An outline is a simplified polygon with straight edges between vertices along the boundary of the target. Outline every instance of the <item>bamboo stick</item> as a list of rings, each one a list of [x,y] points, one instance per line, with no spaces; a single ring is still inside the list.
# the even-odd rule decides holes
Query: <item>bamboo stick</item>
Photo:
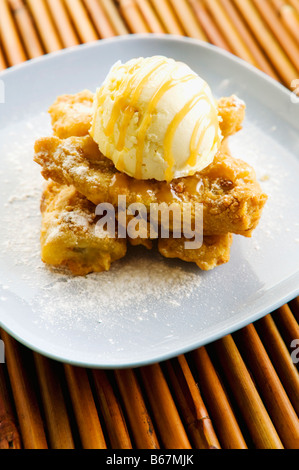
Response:
[[[299,0],[288,0],[288,4],[289,2],[297,11],[299,14]]]
[[[12,66],[24,62],[27,58],[23,46],[21,42],[10,10],[8,4],[6,0],[2,0],[0,3],[0,26],[1,38],[2,46],[5,51],[8,62],[8,65]]]
[[[277,80],[279,79],[277,74],[274,69],[272,65],[266,57],[249,30],[244,21],[235,7],[231,0],[220,0],[224,9],[225,9],[230,18],[239,34],[251,52],[255,59],[258,68],[273,78]]]
[[[58,366],[55,362],[50,360],[39,354],[35,353],[33,354],[38,377],[46,423],[47,425],[47,432],[51,449],[74,449],[74,443],[69,420],[60,382],[60,378],[57,370]]]
[[[92,19],[95,26],[101,38],[107,38],[115,36],[115,33],[111,25],[106,16],[105,11],[97,0],[84,0],[86,6]]]
[[[1,47],[1,43],[0,45],[0,71],[5,70],[7,67],[5,60],[3,51]]]
[[[191,445],[188,438],[166,381],[159,364],[154,364],[154,365],[142,367],[140,370],[142,379],[155,421],[156,426],[159,431],[160,438],[164,448],[169,449],[190,449]]]
[[[93,370],[92,372],[98,399],[102,415],[104,419],[107,432],[112,449],[132,449],[132,445],[130,436],[127,427],[120,402],[114,391],[114,387],[110,381],[106,372],[100,369],[98,370]]]
[[[104,10],[113,27],[116,34],[117,35],[124,35],[129,33],[129,31],[122,18],[119,13],[119,11],[115,5],[114,1],[112,0],[99,0],[99,2]]]
[[[122,14],[132,33],[147,33],[151,31],[148,26],[140,12],[137,6],[133,0],[118,0],[119,7]]]
[[[38,57],[44,54],[44,51],[41,45],[35,28],[31,17],[29,13],[22,0],[9,0],[9,4],[14,15],[15,20],[19,30],[27,52],[29,58],[33,58]]]
[[[289,302],[290,307],[298,323],[299,323],[299,297],[297,297],[295,298]]]
[[[184,36],[184,31],[172,9],[169,4],[166,0],[150,0],[161,21],[167,33],[176,35],[180,35]]]
[[[64,364],[64,369],[70,395],[76,419],[83,448],[86,449],[104,449],[107,447],[99,418],[93,397],[87,373],[84,368],[76,367],[68,364]]]
[[[33,382],[31,374],[32,372],[29,368],[29,361],[26,362],[26,350],[9,335],[3,330],[1,330],[1,337],[5,344],[7,369],[9,374],[19,424],[24,448],[29,449],[48,449],[47,441],[36,394],[31,382]]]
[[[80,42],[75,32],[62,0],[47,0],[47,5],[51,14],[56,27],[64,47],[71,47],[80,44]]]
[[[288,57],[285,53],[276,39],[264,23],[253,3],[249,0],[233,0],[236,5],[251,29],[258,40],[261,46],[269,57],[271,61],[285,85],[289,87],[294,78],[298,75],[296,69],[293,65]]]
[[[191,440],[193,447],[200,449],[220,449],[220,445],[205,405],[200,394],[198,387],[194,379],[185,356],[182,355],[171,361],[167,361],[165,365],[169,379],[171,383],[173,392],[177,402],[189,436]]]
[[[203,6],[202,3],[197,0],[189,0],[189,3],[192,8],[195,15],[198,21],[201,25],[206,35],[208,40],[215,45],[224,49],[230,51],[229,46],[226,41],[221,34],[207,11]]]
[[[268,315],[258,321],[255,325],[260,336],[265,346],[273,364],[288,395],[292,404],[298,415],[299,415],[299,374],[294,364],[287,348],[273,319],[271,315]]]
[[[154,427],[143,398],[142,392],[135,373],[132,369],[124,369],[122,370],[115,370],[114,372],[120,393],[121,394],[130,428],[132,434],[134,439],[135,446],[140,449],[158,449],[160,448]]]
[[[98,35],[87,13],[87,12],[82,3],[81,0],[64,0],[68,10],[70,16],[74,24],[80,39],[83,43],[93,42],[99,39]]]
[[[293,315],[291,310],[289,306],[286,304],[281,307],[272,313],[273,318],[279,329],[283,338],[284,338],[286,344],[290,352],[292,352],[292,348],[291,344],[294,340],[299,339],[299,327],[298,323]]]
[[[280,381],[253,324],[251,324],[236,333],[237,344],[245,359],[250,368],[252,374],[259,389],[260,394],[285,448],[294,449],[299,449],[299,425],[298,418]]]
[[[257,448],[266,449],[282,449],[283,445],[258,393],[247,369],[235,344],[232,336],[229,335],[213,343],[213,348],[216,352],[219,360],[230,386],[235,399],[238,405],[239,410],[242,414],[253,442]]]
[[[280,44],[299,73],[299,46],[284,25],[279,19],[271,5],[268,0],[253,0],[253,2],[260,13],[263,19],[277,39]]]
[[[21,449],[21,440],[19,432],[16,425],[16,421],[13,408],[12,399],[9,392],[4,369],[4,365],[0,364],[0,449]]]
[[[198,375],[199,386],[210,413],[213,422],[222,447],[226,449],[248,449],[236,418],[230,404],[227,396],[223,388],[216,371],[205,347],[201,347],[193,352],[192,356]]]
[[[275,7],[280,19],[288,29],[293,36],[295,40],[299,43],[299,12],[291,5],[287,3],[283,0],[271,0],[274,7]]]
[[[207,42],[207,37],[205,33],[194,15],[187,0],[170,0],[170,4],[182,23],[183,26],[188,36],[202,40]]]
[[[44,1],[44,0],[37,1],[35,0],[27,0],[27,4],[29,7],[40,36],[46,51],[49,52],[53,52],[62,49],[62,44],[56,30],[50,17],[49,12]]]
[[[219,0],[203,0],[208,10],[210,11],[215,23],[227,41],[230,46],[232,52],[233,52],[241,58],[257,67],[258,64],[254,56],[251,52],[247,45],[243,40],[231,19],[224,8]]]
[[[153,9],[151,4],[150,4],[149,0],[135,0],[135,1],[141,12],[151,32],[160,34],[165,32],[165,30],[161,22]]]

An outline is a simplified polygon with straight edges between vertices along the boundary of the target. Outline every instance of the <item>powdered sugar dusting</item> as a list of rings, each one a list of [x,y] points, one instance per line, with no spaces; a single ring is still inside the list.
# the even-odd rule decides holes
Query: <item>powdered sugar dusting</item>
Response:
[[[140,321],[158,313],[148,308],[152,303],[159,302],[163,305],[179,308],[184,300],[197,291],[201,283],[201,277],[196,267],[187,266],[182,262],[177,263],[163,258],[157,253],[149,252],[144,247],[128,248],[128,255],[123,259],[113,264],[110,271],[102,273],[94,273],[84,277],[74,277],[63,271],[51,268],[43,264],[40,258],[40,198],[44,182],[40,174],[40,169],[33,161],[33,150],[34,140],[45,133],[45,123],[37,118],[27,124],[26,129],[31,129],[30,139],[21,134],[10,135],[9,144],[4,145],[4,151],[13,171],[8,177],[7,187],[5,193],[4,213],[2,219],[6,231],[0,241],[2,261],[12,270],[17,269],[20,277],[20,282],[39,292],[39,296],[32,296],[27,299],[34,312],[39,312],[35,321],[67,330],[71,324],[78,323],[82,329],[88,318],[98,322],[122,322],[121,318],[133,308],[141,313],[135,318]],[[89,226],[84,214],[66,212],[62,216],[83,229]],[[13,281],[8,279],[8,288],[13,287]]]
[[[2,217],[2,229],[0,239],[0,260],[5,269],[0,280],[1,302],[7,302],[11,293],[22,298],[30,309],[31,328],[36,327],[54,341],[58,334],[62,343],[72,348],[71,342],[76,334],[81,345],[81,335],[97,347],[98,337],[102,342],[102,349],[107,355],[122,351],[127,335],[137,343],[150,330],[155,336],[155,341],[150,343],[167,350],[168,345],[180,338],[180,331],[187,331],[195,337],[207,327],[218,328],[219,323],[239,314],[246,297],[254,295],[289,271],[287,263],[276,270],[276,259],[273,255],[278,239],[280,248],[289,250],[291,243],[298,247],[299,227],[291,216],[292,206],[285,190],[295,177],[277,157],[269,159],[267,148],[288,157],[287,152],[272,141],[271,136],[264,137],[263,148],[260,144],[261,140],[257,137],[262,133],[250,122],[245,130],[232,140],[231,147],[233,155],[253,165],[264,190],[269,196],[260,224],[252,239],[234,237],[231,262],[208,273],[202,272],[194,265],[175,260],[167,260],[154,251],[148,251],[142,247],[132,247],[125,258],[113,264],[110,271],[81,277],[74,277],[65,272],[44,266],[40,258],[40,200],[43,184],[39,166],[33,162],[33,147],[35,139],[50,133],[48,116],[41,115],[22,123],[7,135],[7,142],[1,143],[3,163],[1,179]],[[82,227],[87,224],[80,214],[72,214],[73,223]]]
[[[141,312],[135,318],[140,321],[146,319],[147,315],[153,316],[148,307],[154,303],[160,303],[166,307],[172,305],[180,307],[183,300],[193,295],[200,284],[200,278],[196,272],[189,272],[181,266],[176,266],[164,260],[157,255],[150,255],[142,248],[129,251],[129,255],[113,265],[110,271],[102,273],[93,273],[85,277],[73,277],[61,272],[53,272],[53,281],[42,286],[43,295],[41,304],[42,308],[41,318],[49,324],[59,325],[68,328],[65,318],[72,322],[79,322],[83,328],[86,315],[92,316],[93,320],[118,325],[121,329],[121,323],[126,316],[130,317],[130,308]],[[55,303],[51,303],[52,298],[56,299]],[[61,321],[63,316],[65,322]]]

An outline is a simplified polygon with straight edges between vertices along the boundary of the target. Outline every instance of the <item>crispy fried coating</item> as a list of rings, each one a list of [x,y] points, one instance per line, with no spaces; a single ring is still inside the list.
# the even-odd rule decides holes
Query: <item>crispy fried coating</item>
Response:
[[[73,275],[85,275],[91,272],[99,272],[110,269],[111,263],[125,256],[126,252],[126,240],[117,238],[117,232],[114,238],[96,236],[95,226],[97,218],[95,214],[96,206],[89,201],[71,186],[62,186],[50,181],[44,190],[41,203],[42,221],[41,238],[42,260],[49,265],[57,267],[67,267]],[[159,239],[158,248],[162,256],[169,258],[178,258],[187,262],[194,263],[202,270],[209,270],[228,261],[232,236],[228,234],[222,236],[204,237],[202,246],[196,250],[185,249],[184,244],[185,239]],[[151,239],[140,239],[128,241],[134,246],[143,245],[149,249],[153,247]]]
[[[195,263],[201,270],[206,271],[212,270],[216,267],[229,262],[230,258],[230,251],[233,240],[233,236],[230,232],[223,235],[203,236],[201,247],[195,248],[186,247],[186,245],[190,240],[183,236],[180,238],[175,238],[171,235],[167,238],[159,237],[156,239],[138,237],[133,239],[128,237],[128,242],[133,246],[144,246],[146,249],[151,250],[157,248],[160,254],[166,258],[176,258],[189,263]]]
[[[95,229],[98,218],[95,213],[95,206],[71,186],[62,186],[50,181],[44,190],[41,203],[42,222],[41,233],[41,258],[46,264],[58,267],[66,267],[73,275],[85,275],[91,272],[100,272],[110,269],[111,263],[125,256],[127,248],[126,239],[112,238],[101,236]]]
[[[220,126],[223,137],[226,138],[235,134],[241,130],[242,128],[245,117],[246,106],[244,102],[235,95],[228,97],[223,97],[218,100],[218,111],[220,118]]]
[[[87,135],[91,124],[92,114],[92,107],[94,98],[94,94],[90,90],[85,90],[73,95],[62,95],[58,97],[48,110],[51,117],[51,121],[54,135],[60,138],[66,138],[72,136],[83,136]]]
[[[207,271],[214,269],[217,266],[227,263],[230,259],[230,249],[232,244],[233,238],[232,234],[229,233],[225,235],[205,236],[200,248],[192,249],[185,249],[185,238],[178,239],[172,238],[164,239],[160,238],[158,241],[158,249],[161,255],[167,258],[177,258],[187,262],[195,262],[198,267],[202,270]]]
[[[196,204],[203,204],[203,227],[205,235],[217,235],[229,233],[239,234],[249,237],[258,224],[267,196],[263,193],[257,180],[253,168],[243,161],[234,158],[228,154],[225,147],[219,151],[211,165],[192,176],[177,179],[169,183],[154,180],[140,181],[130,177],[116,170],[112,162],[101,154],[97,146],[90,137],[71,137],[63,140],[56,137],[49,137],[40,139],[36,141],[34,160],[42,166],[42,174],[45,179],[51,179],[60,184],[73,185],[82,194],[96,205],[102,202],[106,202],[116,206],[119,194],[126,196],[127,205],[138,202],[145,205],[149,213],[150,205],[154,203],[179,204],[183,211],[184,203],[190,203],[192,207],[192,223],[194,223]]]

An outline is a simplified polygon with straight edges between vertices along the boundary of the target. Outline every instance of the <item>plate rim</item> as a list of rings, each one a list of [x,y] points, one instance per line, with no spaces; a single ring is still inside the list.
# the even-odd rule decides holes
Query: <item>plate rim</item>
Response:
[[[75,359],[50,352],[46,345],[44,349],[35,345],[30,341],[25,339],[19,334],[15,332],[4,324],[0,318],[0,327],[8,333],[20,343],[34,351],[51,359],[68,364],[78,366],[89,368],[109,369],[122,368],[132,368],[139,367],[163,361],[192,351],[197,348],[213,342],[250,324],[266,315],[299,295],[299,286],[280,299],[268,306],[260,310],[246,319],[235,321],[233,325],[229,325],[217,333],[211,334],[197,342],[163,353],[161,353],[146,359],[127,361],[123,363],[109,362],[109,363],[97,360],[86,362],[85,360]],[[74,54],[79,51],[85,49],[94,49],[104,47],[108,44],[121,42],[121,43],[138,41],[143,40],[150,41],[154,40],[172,43],[178,43],[192,44],[200,48],[207,50],[211,50],[222,56],[226,57],[246,69],[251,73],[258,76],[264,81],[266,81],[276,88],[280,93],[284,93],[288,97],[292,96],[292,92],[281,83],[271,77],[261,70],[230,52],[214,45],[198,39],[168,34],[147,33],[143,34],[134,34],[102,39],[89,43],[74,46],[40,56],[10,67],[0,73],[0,79],[4,79],[10,75],[39,64],[50,62],[61,56]],[[298,272],[293,275],[298,277]],[[287,279],[292,278],[291,274]],[[1,310],[5,308],[1,306]]]
[[[195,343],[162,354],[158,354],[148,359],[144,359],[121,363],[117,362],[108,362],[110,363],[95,361],[95,362],[76,359],[72,359],[66,356],[62,357],[57,354],[51,352],[43,349],[35,345],[28,340],[27,341],[12,330],[2,325],[2,321],[0,319],[0,327],[21,344],[32,351],[42,355],[49,359],[57,361],[61,363],[68,364],[73,366],[84,367],[88,369],[104,369],[109,370],[135,368],[143,367],[149,365],[160,363],[187,353],[191,353],[197,349],[212,343],[238,331],[264,317],[282,306],[299,295],[299,287],[276,302],[256,313],[254,316],[250,317],[250,321],[247,319],[237,322],[233,325],[228,326],[220,332],[210,335],[208,339],[203,339]]]
[[[193,44],[202,48],[213,51],[222,56],[224,56],[243,66],[253,73],[258,75],[265,79],[290,96],[293,94],[287,87],[264,72],[252,64],[230,52],[220,47],[200,39],[172,34],[154,33],[135,33],[131,34],[123,35],[100,39],[90,42],[76,45],[56,51],[51,52],[34,58],[29,59],[21,63],[13,65],[4,70],[0,71],[0,79],[10,74],[39,63],[48,61],[61,56],[71,54],[83,49],[90,49],[104,46],[107,44],[118,42],[134,42],[140,40],[157,40],[165,42],[176,42],[189,44]]]

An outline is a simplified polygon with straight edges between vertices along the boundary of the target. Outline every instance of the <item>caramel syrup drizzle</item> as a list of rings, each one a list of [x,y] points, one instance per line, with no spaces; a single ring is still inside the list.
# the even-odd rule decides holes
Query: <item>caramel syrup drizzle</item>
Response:
[[[124,81],[118,92],[118,96],[113,107],[110,119],[104,131],[106,136],[111,136],[113,132],[115,123],[119,116],[121,110],[124,109],[124,117],[120,133],[119,141],[116,148],[120,151],[124,145],[124,139],[128,125],[135,111],[134,107],[136,105],[145,85],[157,69],[166,64],[166,59],[162,59],[137,83],[135,83],[136,79],[136,75],[134,73],[138,68],[138,64],[134,64],[129,70],[128,76],[126,81]],[[131,93],[130,102],[128,105],[127,103]],[[132,88],[135,91],[131,94]]]
[[[152,68],[152,70],[141,79],[139,83],[136,87],[132,95],[130,104],[125,107],[122,125],[120,131],[120,135],[119,140],[117,144],[116,149],[120,151],[124,148],[125,142],[125,138],[129,124],[133,116],[136,111],[135,107],[142,92],[146,83],[147,83],[152,75],[162,66],[166,64],[166,60],[162,60],[159,64]],[[124,98],[125,102],[128,95],[130,90],[129,90],[132,85],[129,82],[128,87],[130,87],[126,90]]]
[[[187,163],[191,168],[196,165],[197,157],[205,136],[205,132],[201,132],[196,144],[196,141],[199,129],[205,118],[210,120],[207,127],[213,126],[215,130],[214,143],[213,141],[212,152],[216,145],[220,145],[221,139],[217,131],[218,115],[216,110],[210,105],[209,113],[198,120],[195,126],[191,137],[190,146],[190,155]]]
[[[165,161],[169,164],[165,172],[165,177],[168,182],[173,179],[173,171],[174,159],[173,154],[172,147],[174,136],[178,127],[183,120],[190,111],[202,100],[206,100],[204,90],[203,90],[197,94],[190,100],[186,104],[182,109],[174,118],[167,130],[164,143],[164,149]],[[193,152],[191,157],[193,160]],[[195,158],[197,155],[195,153]],[[197,129],[197,125],[195,126]],[[200,122],[198,126],[199,127]]]
[[[137,142],[138,142],[136,158],[136,173],[135,171],[136,178],[141,178],[142,174],[142,161],[145,139],[146,133],[151,123],[155,109],[158,103],[165,93],[174,87],[181,83],[186,82],[197,77],[191,74],[181,79],[175,79],[171,78],[163,82],[154,94],[149,103],[147,111],[145,113],[139,129],[138,134]]]

